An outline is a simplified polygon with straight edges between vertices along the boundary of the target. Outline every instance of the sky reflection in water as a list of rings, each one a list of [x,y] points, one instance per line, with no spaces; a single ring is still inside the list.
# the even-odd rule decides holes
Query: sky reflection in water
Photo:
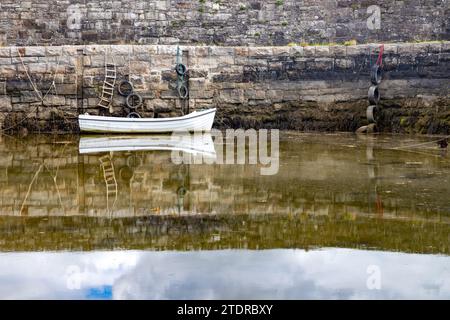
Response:
[[[432,298],[441,299],[450,298],[450,257],[431,255],[403,254],[384,252],[332,248],[306,252],[302,250],[267,250],[263,251],[233,250],[194,252],[165,252],[129,251],[78,253],[0,253],[0,298],[7,299],[47,298],[64,299],[263,299],[385,299]],[[369,265],[379,266],[381,273],[381,290],[369,290],[366,283],[369,276],[367,269]],[[79,287],[73,285],[79,279]],[[72,272],[77,269],[79,274]]]

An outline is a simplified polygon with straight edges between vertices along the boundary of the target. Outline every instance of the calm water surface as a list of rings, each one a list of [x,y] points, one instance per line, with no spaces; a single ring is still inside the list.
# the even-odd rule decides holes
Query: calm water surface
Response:
[[[166,137],[143,138],[138,149],[135,142],[120,138],[61,136],[0,137],[0,298],[111,299],[317,299],[376,299],[427,298],[450,299],[450,152],[438,150],[431,137],[382,136],[360,137],[348,134],[304,134],[285,132],[280,135],[279,169],[274,176],[261,175],[262,164],[212,164],[210,160],[199,164],[180,164],[174,161],[174,152],[182,156],[195,154],[214,159],[225,149],[222,141],[216,139],[213,145],[168,143]]]

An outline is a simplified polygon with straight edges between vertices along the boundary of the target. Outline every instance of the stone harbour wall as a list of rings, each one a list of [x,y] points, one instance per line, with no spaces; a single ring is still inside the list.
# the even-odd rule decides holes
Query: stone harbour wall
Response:
[[[367,92],[370,85],[369,70],[377,58],[379,46],[374,44],[350,46],[223,47],[209,46],[181,46],[182,60],[188,67],[190,97],[186,102],[181,100],[176,89],[177,77],[174,69],[178,46],[158,45],[105,45],[26,47],[0,47],[0,119],[3,129],[17,129],[26,128],[30,131],[78,131],[77,116],[83,113],[110,114],[97,106],[105,73],[105,61],[116,63],[118,72],[118,80],[130,78],[136,90],[145,100],[138,112],[145,117],[167,117],[181,114],[181,107],[192,110],[217,107],[218,111],[215,127],[246,127],[336,131],[352,131],[366,124]],[[380,86],[382,111],[381,130],[399,132],[450,133],[450,95],[449,91],[450,65],[450,42],[429,42],[413,44],[386,44],[383,59],[384,79]],[[130,111],[125,104],[125,98],[114,92],[113,116],[124,116]]]
[[[420,40],[450,40],[449,15],[450,8],[448,0],[405,0],[401,1],[381,0],[255,0],[230,1],[210,0],[119,0],[112,1],[100,0],[29,0],[25,1],[4,0],[0,1],[0,44],[4,46],[9,45],[18,45],[117,44],[198,44],[236,46],[259,45],[286,45],[290,43],[326,43],[356,40],[360,43],[377,42],[402,42]]]

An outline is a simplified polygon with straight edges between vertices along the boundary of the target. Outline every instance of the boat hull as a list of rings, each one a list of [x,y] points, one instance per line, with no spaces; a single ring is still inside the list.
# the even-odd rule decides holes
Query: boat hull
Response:
[[[107,133],[160,133],[183,132],[207,132],[211,131],[216,113],[216,109],[210,109],[202,111],[196,111],[183,117],[169,118],[130,118],[110,117],[87,115],[79,115],[79,121],[80,131],[84,132]]]

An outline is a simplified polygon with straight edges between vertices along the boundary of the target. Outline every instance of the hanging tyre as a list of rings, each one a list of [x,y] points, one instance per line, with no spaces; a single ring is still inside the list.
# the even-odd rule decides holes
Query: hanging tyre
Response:
[[[135,154],[134,154],[127,157],[126,162],[127,166],[131,168],[135,168],[141,166],[142,164],[142,159]]]
[[[181,63],[180,63],[176,65],[175,69],[178,75],[180,76],[184,76],[186,74],[187,70],[187,69],[185,65]]]
[[[178,187],[177,193],[179,197],[184,197],[187,193],[187,192],[186,188],[182,187],[180,187],[179,189]]]
[[[128,118],[141,118],[141,116],[136,112],[132,112],[128,114],[127,117]]]
[[[189,91],[187,87],[184,85],[182,85],[178,87],[178,93],[180,98],[183,99],[187,99],[189,95]]]
[[[371,86],[369,89],[368,94],[369,102],[374,105],[376,105],[379,103],[380,99],[380,94],[378,88],[378,86]]]
[[[133,175],[133,172],[130,167],[126,166],[124,167],[122,167],[119,171],[119,175],[122,180],[127,182],[130,181]]]
[[[377,122],[379,118],[379,109],[378,107],[374,105],[370,105],[367,109],[366,111],[367,119],[369,123],[377,123]]]
[[[376,64],[372,67],[371,72],[371,80],[372,84],[377,85],[378,85],[381,83],[382,79],[382,71],[380,66]]]
[[[142,105],[143,101],[142,97],[139,94],[133,93],[126,98],[126,103],[129,108],[134,110],[135,109],[136,109]]]
[[[121,96],[123,96],[127,97],[133,93],[134,89],[134,88],[131,82],[124,80],[118,83],[118,91]]]

